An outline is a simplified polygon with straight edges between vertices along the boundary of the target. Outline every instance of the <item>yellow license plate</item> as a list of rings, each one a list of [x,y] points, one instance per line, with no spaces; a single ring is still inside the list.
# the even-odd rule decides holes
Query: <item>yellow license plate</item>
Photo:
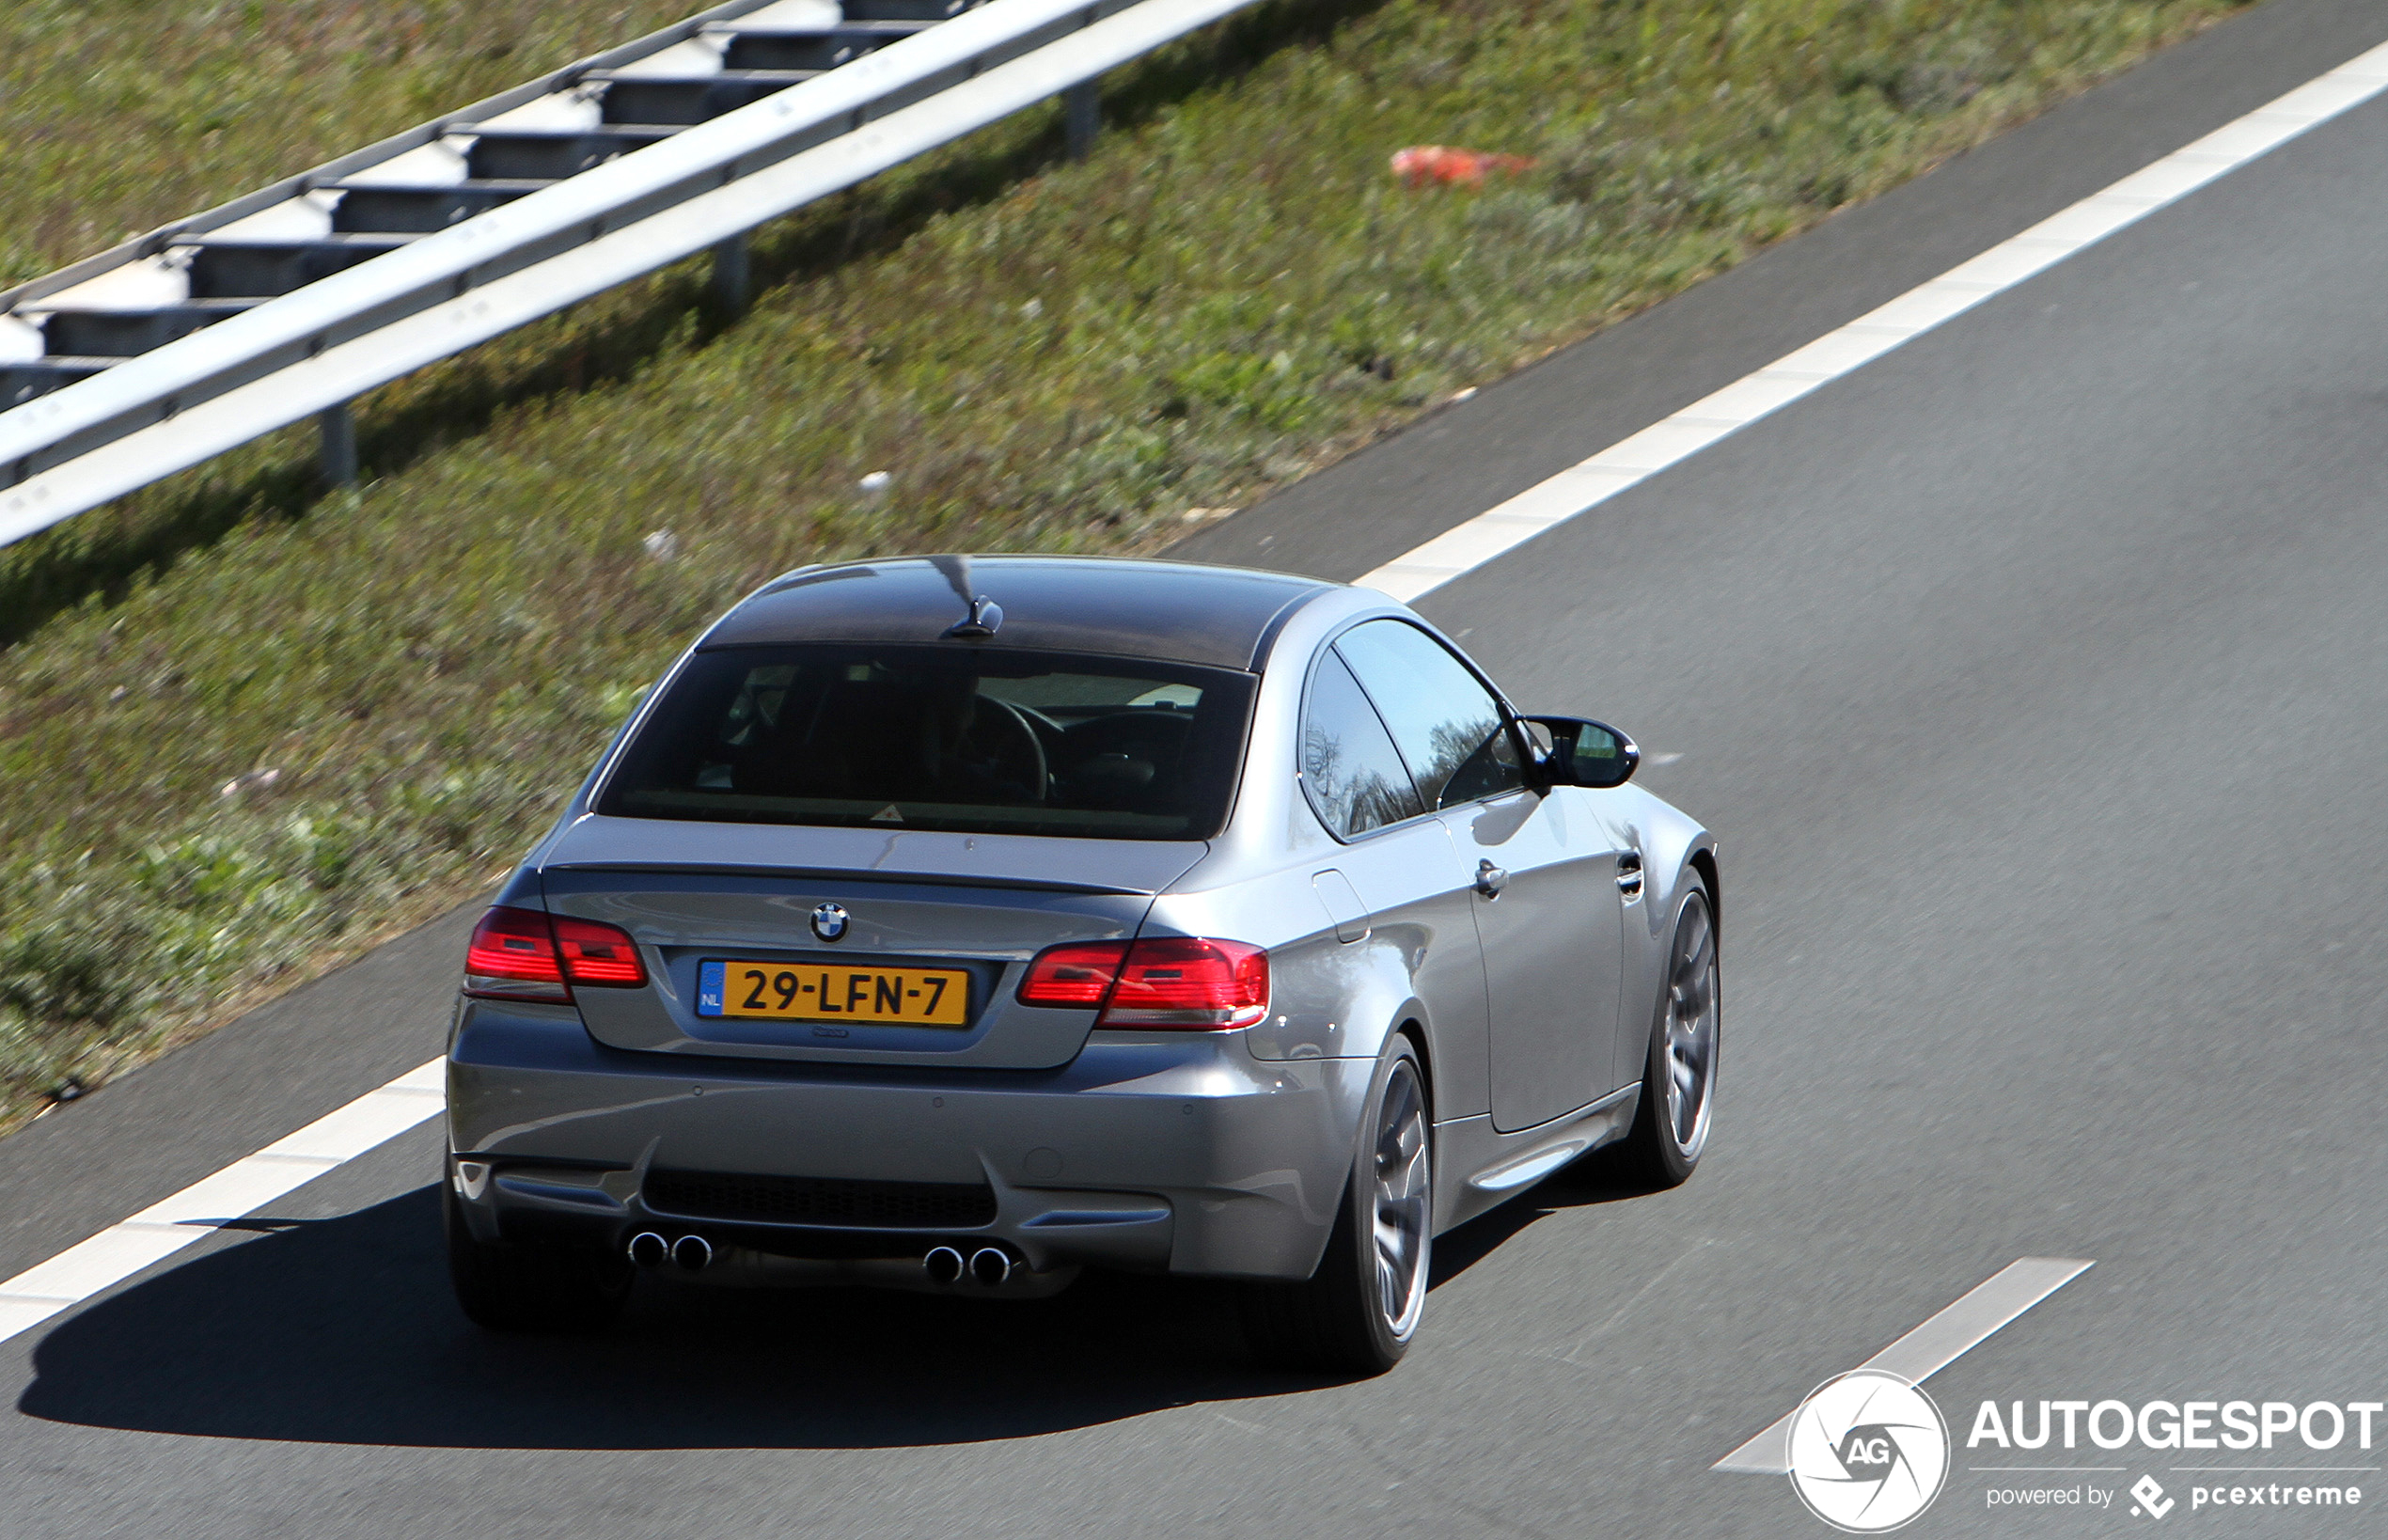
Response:
[[[780,1019],[846,1023],[956,1027],[967,1025],[968,974],[957,969],[825,966],[728,960],[704,962],[700,967],[697,1014],[706,1017]]]

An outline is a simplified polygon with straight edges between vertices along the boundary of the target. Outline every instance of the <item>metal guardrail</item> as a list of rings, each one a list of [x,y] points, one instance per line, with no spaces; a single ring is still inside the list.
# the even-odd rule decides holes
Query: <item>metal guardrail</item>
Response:
[[[327,466],[354,465],[344,404],[369,389],[678,259],[713,248],[716,287],[743,292],[746,230],[1037,102],[1066,96],[1074,142],[1093,133],[1092,78],[1251,4],[1241,0],[850,0],[841,11],[814,0],[733,0],[663,31],[0,295],[0,378],[27,399],[0,413],[0,545],[19,539],[311,415],[323,414]],[[66,351],[126,338],[155,344],[118,354]]]

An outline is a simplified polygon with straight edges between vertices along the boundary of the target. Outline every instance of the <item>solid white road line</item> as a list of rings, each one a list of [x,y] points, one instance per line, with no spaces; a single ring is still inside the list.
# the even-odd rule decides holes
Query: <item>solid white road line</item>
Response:
[[[2087,1260],[2028,1258],[2016,1261],[1856,1368],[1886,1371],[1917,1384],[1981,1343],[2092,1265]],[[1711,1467],[1716,1470],[1780,1474],[1789,1471],[1789,1433],[1796,1408]]]
[[[1357,580],[1407,602],[1431,591],[1917,336],[2388,88],[2388,46],[2382,44],[1864,316],[1408,552]],[[198,1184],[0,1285],[0,1341],[5,1341],[176,1251],[221,1223],[293,1190],[309,1179],[415,1126],[440,1110],[440,1061],[434,1060]]]
[[[1438,536],[1355,580],[1408,603],[1485,564],[1948,321],[2379,94],[2388,84],[2388,45],[2375,48],[2049,218],[1849,323]]]
[[[444,1060],[434,1059],[260,1150],[0,1284],[0,1342],[13,1337],[181,1249],[235,1218],[244,1215],[440,1113],[444,1106]]]

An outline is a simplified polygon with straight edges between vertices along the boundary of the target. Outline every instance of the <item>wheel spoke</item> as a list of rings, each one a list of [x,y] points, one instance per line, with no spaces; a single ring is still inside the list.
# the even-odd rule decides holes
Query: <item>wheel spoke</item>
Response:
[[[1677,985],[1675,992],[1679,1004],[1680,1014],[1689,1018],[1696,1019],[1705,1016],[1713,993],[1713,972],[1705,966]]]
[[[1418,1250],[1414,1233],[1406,1222],[1388,1223],[1381,1218],[1375,1227],[1376,1269],[1389,1320],[1398,1321],[1404,1312],[1415,1271]]]
[[[1688,923],[1676,939],[1676,978],[1682,979],[1705,973],[1710,950],[1711,933],[1705,911],[1697,911],[1695,923]],[[1693,917],[1687,915],[1687,920],[1691,921]]]

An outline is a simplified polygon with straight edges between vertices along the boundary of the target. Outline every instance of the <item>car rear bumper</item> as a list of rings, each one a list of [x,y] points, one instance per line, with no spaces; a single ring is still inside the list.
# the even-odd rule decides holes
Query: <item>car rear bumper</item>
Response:
[[[1305,1278],[1314,1269],[1343,1195],[1373,1063],[1362,1060],[1254,1061],[1238,1033],[1100,1034],[1068,1065],[1050,1071],[970,1071],[810,1064],[609,1049],[591,1039],[569,1008],[464,1002],[448,1061],[451,1171],[468,1223],[479,1235],[617,1249],[646,1229],[764,1258],[916,1259],[938,1244],[1002,1249],[1037,1274],[1079,1265],[1261,1278]]]

